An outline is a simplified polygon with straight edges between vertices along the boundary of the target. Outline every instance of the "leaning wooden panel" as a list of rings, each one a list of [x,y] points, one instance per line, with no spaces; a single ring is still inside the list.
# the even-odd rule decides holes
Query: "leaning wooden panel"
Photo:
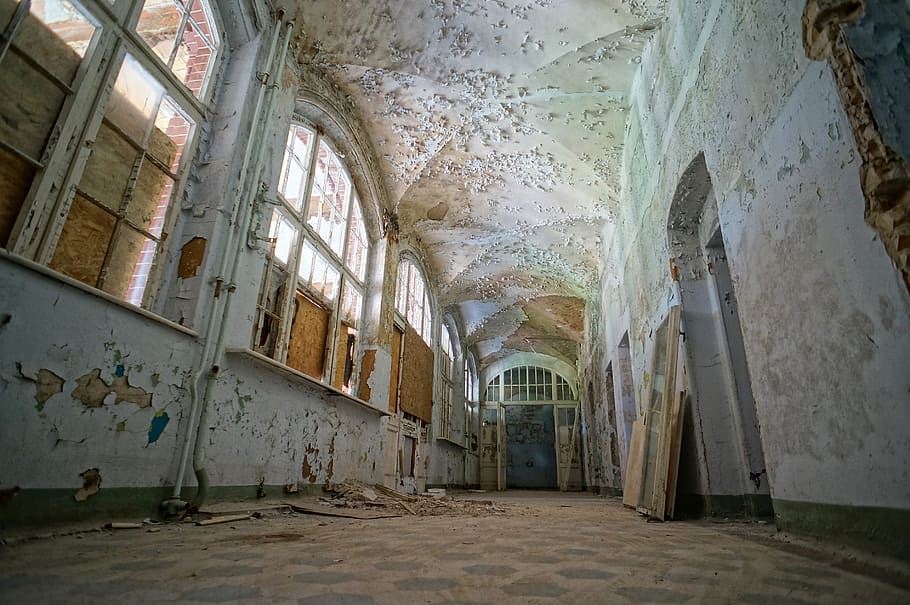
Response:
[[[655,517],[662,520],[666,518],[669,469],[671,454],[672,430],[674,420],[678,413],[678,409],[674,410],[679,355],[680,335],[680,307],[676,305],[670,309],[668,317],[667,346],[665,377],[662,399],[664,403],[660,421],[659,436],[654,471],[654,479],[651,514]]]
[[[433,352],[416,331],[411,327],[407,325],[404,337],[404,351],[401,372],[399,405],[402,411],[409,413],[426,422],[432,422],[432,404],[434,369],[434,356]]]
[[[322,379],[324,367],[326,341],[329,327],[330,313],[297,291],[296,296],[297,307],[291,328],[287,357],[287,365],[317,379]]]
[[[641,485],[643,471],[645,436],[647,430],[643,417],[639,417],[633,424],[628,458],[623,489],[623,504],[636,509],[640,505]]]
[[[673,415],[673,422],[671,429],[670,458],[668,469],[667,496],[667,517],[673,519],[675,514],[675,503],[681,447],[682,431],[686,398],[686,390],[677,391],[677,396],[674,402]]]

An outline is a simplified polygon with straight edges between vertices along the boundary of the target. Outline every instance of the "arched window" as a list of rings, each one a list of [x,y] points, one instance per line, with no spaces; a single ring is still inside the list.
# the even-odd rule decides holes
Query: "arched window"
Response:
[[[270,221],[267,260],[258,309],[254,349],[347,392],[352,392],[352,380],[355,370],[358,332],[362,319],[369,242],[358,197],[340,155],[312,127],[294,123],[289,130],[278,181],[278,200]]]
[[[0,165],[4,166],[0,199],[0,246],[136,305],[150,306],[149,284],[174,217],[174,210],[205,113],[204,106],[220,43],[217,23],[210,0],[48,0],[20,2],[0,1],[0,24],[11,24],[4,37],[11,37],[8,52],[0,53],[0,111],[4,123],[21,127],[0,127]]]
[[[396,309],[404,318],[421,336],[428,345],[432,346],[432,314],[424,278],[419,268],[410,260],[406,258],[400,261],[398,269],[395,305]]]
[[[440,367],[439,400],[440,405],[439,420],[439,426],[436,434],[438,438],[451,439],[453,416],[453,385],[454,355],[449,328],[443,324],[440,333]]]
[[[545,368],[533,366],[517,366],[506,370],[492,378],[486,389],[486,401],[492,402],[499,401],[507,402],[514,401],[574,401],[576,397],[568,381],[557,373]]]

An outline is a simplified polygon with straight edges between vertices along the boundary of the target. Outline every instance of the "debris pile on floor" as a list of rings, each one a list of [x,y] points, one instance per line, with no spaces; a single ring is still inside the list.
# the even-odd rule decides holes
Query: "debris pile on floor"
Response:
[[[409,495],[400,493],[392,489],[378,484],[370,485],[355,480],[349,480],[325,487],[325,491],[331,496],[319,498],[321,503],[332,507],[378,510],[422,516],[456,515],[460,514],[476,516],[504,514],[508,512],[507,507],[495,504],[489,500],[456,499],[446,494],[444,489],[433,489],[421,495]]]

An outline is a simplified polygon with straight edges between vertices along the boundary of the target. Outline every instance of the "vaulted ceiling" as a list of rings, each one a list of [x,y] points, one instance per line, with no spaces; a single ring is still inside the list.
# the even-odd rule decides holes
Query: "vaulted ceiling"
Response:
[[[353,100],[375,146],[403,235],[421,246],[443,311],[456,316],[464,339],[484,365],[516,350],[549,354],[574,364],[582,337],[585,307],[598,284],[601,251],[611,233],[611,217],[620,201],[619,174],[630,87],[644,45],[657,26],[662,0],[308,0],[296,3],[304,35],[298,60],[325,71]]]

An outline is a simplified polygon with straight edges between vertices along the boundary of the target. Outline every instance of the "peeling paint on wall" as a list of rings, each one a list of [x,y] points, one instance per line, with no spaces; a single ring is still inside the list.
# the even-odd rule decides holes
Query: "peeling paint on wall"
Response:
[[[207,244],[207,240],[202,237],[194,237],[181,248],[181,254],[178,265],[178,278],[185,279],[195,277],[204,259]]]
[[[101,407],[105,399],[111,392],[111,386],[101,378],[101,372],[100,368],[95,368],[90,372],[77,378],[76,381],[78,386],[72,392],[72,397],[82,402],[86,407],[93,408]]]
[[[77,502],[82,502],[100,491],[100,487],[102,482],[102,478],[98,468],[91,468],[86,470],[79,475],[83,480],[83,486],[75,493],[74,498]]]
[[[39,369],[34,380],[35,384],[35,399],[37,403],[36,408],[39,412],[43,410],[45,403],[55,394],[62,392],[65,380],[53,372],[43,368]]]
[[[148,433],[148,440],[147,445],[151,445],[157,441],[166,427],[169,421],[169,416],[166,411],[162,409],[157,412],[153,417],[150,422]]]

